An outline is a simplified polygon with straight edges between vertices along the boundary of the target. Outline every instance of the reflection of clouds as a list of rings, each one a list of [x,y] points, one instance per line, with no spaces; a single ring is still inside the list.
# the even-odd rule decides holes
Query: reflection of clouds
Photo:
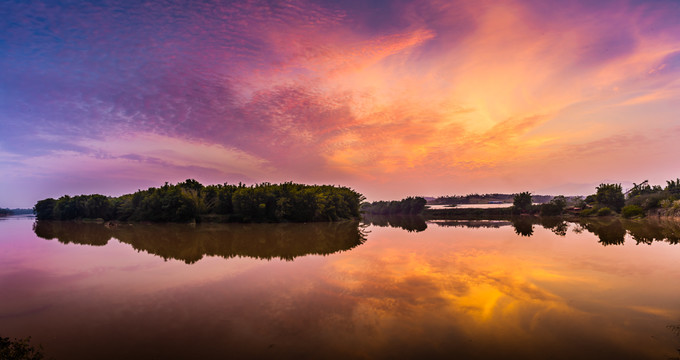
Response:
[[[539,227],[532,238],[518,238],[509,227],[484,229],[430,227],[420,234],[371,226],[367,242],[351,251],[333,255],[301,257],[292,262],[209,257],[190,266],[177,261],[165,262],[112,240],[100,247],[66,245],[34,238],[27,221],[24,233],[16,233],[17,242],[26,247],[24,262],[0,269],[0,289],[0,309],[3,329],[19,329],[45,345],[58,358],[73,358],[57,354],[103,354],[97,358],[131,358],[130,353],[143,358],[217,358],[227,353],[236,358],[284,357],[289,358],[452,358],[504,358],[662,358],[668,343],[661,335],[677,316],[678,291],[667,283],[677,275],[674,254],[666,248],[625,246],[603,248],[591,233],[558,237]],[[158,241],[180,242],[181,232],[171,227],[168,232],[177,233],[177,239],[157,231]],[[603,265],[596,270],[583,265],[586,261]],[[618,272],[629,265],[633,272]],[[656,271],[638,272],[645,267]]]
[[[508,271],[514,266],[506,266],[507,260],[500,255],[473,253],[453,253],[441,254],[446,260],[428,258],[417,253],[378,255],[370,264],[335,262],[334,269],[339,274],[342,283],[336,285],[347,288],[349,292],[378,309],[389,309],[395,312],[414,312],[439,310],[443,308],[451,315],[455,313],[479,320],[498,320],[494,317],[516,317],[522,307],[540,305],[548,308],[564,306],[558,297],[536,286],[528,280],[525,273]]]
[[[622,280],[632,275],[629,271],[619,272],[629,263],[610,262],[598,257],[576,256],[590,260],[574,261],[568,258],[546,258],[527,255],[521,246],[502,252],[489,248],[470,246],[463,249],[448,248],[444,243],[433,242],[428,244],[411,243],[398,251],[380,247],[367,251],[365,247],[356,251],[362,253],[361,257],[340,257],[331,263],[332,275],[328,280],[343,295],[347,294],[356,304],[353,311],[355,326],[380,339],[394,338],[395,334],[415,332],[426,335],[441,348],[452,349],[441,344],[436,334],[446,332],[454,337],[447,344],[455,344],[458,353],[497,356],[505,351],[530,357],[542,353],[560,353],[563,358],[582,355],[585,349],[593,349],[592,358],[614,356],[623,358],[652,357],[663,352],[657,340],[638,340],[642,333],[658,333],[648,325],[651,318],[670,318],[675,312],[664,306],[627,306],[624,299],[631,283]],[[599,262],[599,268],[581,267],[585,262]],[[466,338],[485,339],[479,343],[459,342]],[[611,286],[620,287],[622,293],[611,293]],[[536,236],[542,241],[547,233],[539,232]],[[634,325],[621,327],[620,320]],[[428,250],[429,246],[438,247],[440,251]],[[380,238],[367,242],[369,247]],[[409,339],[401,339],[408,345]]]

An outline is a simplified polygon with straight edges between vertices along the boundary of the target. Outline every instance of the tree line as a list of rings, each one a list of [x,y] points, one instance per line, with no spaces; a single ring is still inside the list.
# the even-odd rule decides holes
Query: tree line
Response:
[[[165,222],[180,222],[199,221],[204,219],[228,222],[293,222],[334,221],[359,217],[359,206],[364,199],[363,195],[349,188],[329,185],[308,185],[289,182],[278,184],[265,183],[249,186],[242,184],[222,184],[205,186],[192,179],[188,179],[175,185],[166,183],[160,187],[153,187],[117,197],[109,197],[98,194],[71,196],[65,195],[57,199],[50,198],[38,201],[33,209],[38,220],[102,219],[107,220]]]
[[[513,195],[513,205],[509,210],[511,214],[516,215],[525,213],[534,215],[539,214],[542,216],[558,216],[563,214],[569,203],[569,201],[574,199],[568,199],[562,195],[555,196],[547,202],[536,205],[533,204],[533,195],[529,192],[522,192]]]
[[[441,196],[429,201],[429,205],[449,205],[472,204],[480,204],[492,202],[501,202],[508,203],[513,201],[514,194],[504,194],[498,193],[482,194],[472,193],[474,194],[462,195],[451,195]],[[533,202],[540,203],[548,202],[553,197],[548,195],[533,195]]]
[[[12,208],[14,209],[6,208],[0,208],[0,216],[19,215],[29,214],[33,214],[33,210],[32,209]]]
[[[666,187],[658,185],[649,185],[647,180],[640,184],[635,184],[631,189],[624,193],[621,184],[603,183],[598,186],[595,193],[584,198],[580,197],[566,198],[560,195],[543,204],[537,205],[532,205],[532,196],[530,192],[523,192],[514,194],[512,211],[516,213],[538,214],[549,216],[563,214],[567,206],[571,206],[573,211],[578,211],[579,216],[606,216],[620,213],[624,217],[629,217],[643,216],[647,213],[659,209],[663,209],[680,215],[680,179],[666,181]]]
[[[423,197],[408,197],[398,201],[384,201],[366,202],[361,205],[361,211],[368,214],[383,215],[414,215],[422,213],[427,202]]]

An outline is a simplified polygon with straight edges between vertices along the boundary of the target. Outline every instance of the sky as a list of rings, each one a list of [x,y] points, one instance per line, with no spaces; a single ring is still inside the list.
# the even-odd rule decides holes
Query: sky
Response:
[[[680,1],[636,1],[440,1],[230,1],[212,0],[182,1],[5,1],[0,2],[0,147],[0,207],[31,207],[40,198],[96,193],[115,196],[192,178],[205,184],[279,182],[288,181],[349,186],[373,200],[475,193],[531,191],[536,194],[589,195],[602,182],[662,184],[680,175]]]

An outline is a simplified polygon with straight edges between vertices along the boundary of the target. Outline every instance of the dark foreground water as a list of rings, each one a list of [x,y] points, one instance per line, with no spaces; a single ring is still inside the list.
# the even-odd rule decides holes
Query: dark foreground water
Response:
[[[515,222],[468,222],[372,219],[367,226],[350,222],[330,224],[133,225],[109,228],[101,224],[35,223],[31,218],[7,218],[0,220],[0,337],[32,337],[32,344],[42,344],[46,356],[58,359],[292,358],[301,359],[341,358],[578,359],[678,359],[680,343],[680,249],[676,224],[607,221],[582,224]]]

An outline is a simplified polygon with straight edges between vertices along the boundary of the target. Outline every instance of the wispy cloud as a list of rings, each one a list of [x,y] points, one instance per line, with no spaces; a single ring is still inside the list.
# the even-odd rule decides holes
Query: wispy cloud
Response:
[[[398,197],[422,188],[432,193],[504,190],[518,191],[517,186],[538,186],[539,179],[509,180],[562,158],[562,150],[623,166],[641,151],[651,157],[661,143],[669,153],[670,142],[656,140],[655,134],[666,134],[675,126],[680,88],[680,43],[677,5],[673,1],[588,3],[573,1],[550,5],[517,0],[503,2],[429,1],[347,5],[298,0],[280,3],[257,1],[226,3],[208,0],[182,5],[170,0],[136,4],[115,1],[75,6],[52,3],[5,3],[0,10],[6,20],[0,27],[0,75],[3,80],[0,90],[0,145],[25,159],[58,154],[64,166],[105,169],[93,163],[112,161],[92,157],[90,150],[97,146],[116,156],[132,155],[121,160],[120,171],[137,159],[160,159],[157,146],[176,147],[174,165],[214,168],[220,158],[248,178],[325,182],[344,181],[377,197]],[[266,166],[245,167],[229,153],[252,157]],[[137,147],[122,140],[151,135],[150,147]],[[607,141],[619,135],[644,146],[628,147]],[[588,173],[598,166],[593,159],[574,173]],[[35,139],[35,134],[54,134],[58,140]],[[199,143],[206,160],[190,153]],[[658,176],[673,176],[667,168],[652,170]],[[610,157],[595,156],[600,143]],[[632,168],[619,176],[635,176],[639,170]],[[581,182],[575,175],[564,178],[565,182]]]

